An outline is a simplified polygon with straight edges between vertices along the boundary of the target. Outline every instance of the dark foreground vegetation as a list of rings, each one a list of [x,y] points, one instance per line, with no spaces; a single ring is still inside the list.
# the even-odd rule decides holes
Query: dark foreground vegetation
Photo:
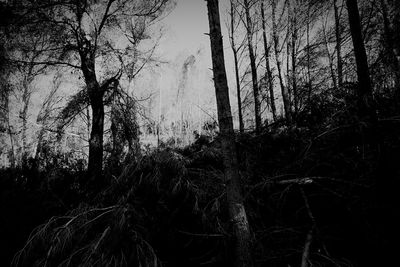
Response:
[[[7,266],[11,261],[14,266],[231,266],[231,227],[227,212],[219,137],[214,139],[201,135],[194,144],[183,149],[162,147],[145,151],[118,164],[107,158],[104,180],[100,185],[87,184],[85,174],[76,163],[67,166],[60,163],[60,155],[48,155],[55,163],[41,169],[33,161],[24,169],[3,170],[1,174],[1,266]],[[396,247],[392,245],[398,227],[394,218],[398,203],[396,191],[399,177],[400,129],[398,118],[392,116],[390,100],[382,98],[377,106],[381,117],[372,136],[364,125],[354,122],[345,110],[327,118],[318,110],[298,117],[297,125],[289,128],[276,123],[267,127],[259,134],[250,133],[235,135],[246,206],[252,233],[252,252],[257,266],[300,266],[305,259],[313,266],[387,266],[396,254]],[[339,108],[320,101],[317,106],[330,113]],[[107,163],[114,162],[114,167]]]

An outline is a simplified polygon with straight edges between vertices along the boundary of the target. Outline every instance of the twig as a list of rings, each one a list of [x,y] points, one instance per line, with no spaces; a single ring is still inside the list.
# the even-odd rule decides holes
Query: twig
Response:
[[[206,234],[192,233],[180,230],[177,232],[187,235],[201,237],[224,237],[224,235],[222,234]]]

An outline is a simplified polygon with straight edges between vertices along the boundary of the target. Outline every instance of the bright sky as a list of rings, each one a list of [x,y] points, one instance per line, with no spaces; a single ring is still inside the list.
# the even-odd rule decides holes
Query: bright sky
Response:
[[[162,21],[166,28],[166,32],[160,47],[159,51],[162,52],[167,59],[173,59],[181,53],[195,53],[200,47],[206,51],[206,55],[210,56],[210,41],[208,35],[205,34],[209,32],[206,0],[177,0],[177,4],[174,10]],[[221,24],[223,32],[226,32],[225,21],[225,17],[227,5],[228,0],[222,0],[220,3]],[[227,34],[224,34],[224,44],[226,48],[228,45]]]
[[[197,81],[191,86],[195,87],[194,92],[201,90],[205,101],[206,97],[204,93],[215,101],[214,88],[213,89],[211,66],[212,68],[211,57],[210,40],[208,34],[209,30],[207,8],[207,4],[205,0],[176,0],[177,4],[173,10],[167,17],[162,20],[164,27],[164,35],[157,49],[161,58],[169,62],[169,68],[176,70],[172,72],[165,69],[159,72],[160,76],[161,95],[165,99],[169,91],[173,92],[175,87],[177,87],[177,79],[179,79],[183,61],[190,55],[196,55],[197,58],[196,63],[200,73],[204,72],[207,76],[197,77],[190,76]],[[235,87],[233,82],[233,71],[232,58],[227,31],[225,24],[229,2],[228,0],[221,0],[220,5],[221,27],[224,40],[226,69],[231,93],[235,92]],[[236,110],[236,96],[231,94],[231,101],[232,111]],[[201,50],[200,54],[196,53]]]
[[[209,42],[208,37],[203,34],[208,32],[208,26],[206,2],[203,0],[178,0],[176,7],[163,21],[166,26],[166,35],[163,43],[162,43],[160,48],[165,52],[165,56],[171,59],[184,51],[193,53],[201,46],[205,46]]]

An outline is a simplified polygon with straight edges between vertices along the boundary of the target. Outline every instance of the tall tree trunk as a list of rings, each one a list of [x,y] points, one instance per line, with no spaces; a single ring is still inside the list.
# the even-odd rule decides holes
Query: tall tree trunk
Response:
[[[231,46],[234,58],[235,78],[236,83],[237,99],[238,109],[239,125],[239,129],[242,134],[244,131],[244,125],[242,112],[241,91],[240,83],[239,70],[238,55],[238,51],[235,44],[234,31],[234,26],[235,22],[234,15],[235,10],[234,12],[233,0],[230,1],[231,8],[230,6],[231,12],[231,37],[230,35],[231,41]]]
[[[28,117],[27,119],[31,95],[31,84],[33,81],[32,73],[33,71],[33,65],[31,65],[28,70],[23,82],[23,91],[22,100],[23,104],[22,109],[20,112],[20,117],[22,121],[21,137],[22,145],[22,151],[21,160],[22,166],[26,166],[28,158],[27,139],[27,129]]]
[[[273,33],[274,49],[277,68],[278,72],[278,76],[280,84],[283,103],[285,113],[285,117],[287,121],[288,124],[291,124],[292,119],[291,115],[290,104],[290,99],[288,89],[284,84],[283,81],[280,58],[279,39],[279,38],[277,30],[276,13],[276,0],[271,0],[272,6],[272,17]]]
[[[259,133],[262,125],[261,117],[261,113],[259,93],[257,71],[255,55],[254,53],[252,35],[253,37],[252,21],[250,15],[250,8],[248,2],[248,0],[244,0],[244,6],[246,18],[246,26],[248,45],[249,54],[251,71],[252,77],[253,92],[254,100],[255,114],[255,118],[256,132]]]
[[[214,77],[214,82],[217,104],[219,126],[221,133],[221,140],[223,155],[223,161],[225,173],[226,190],[229,213],[230,218],[233,224],[233,228],[235,240],[235,253],[234,266],[239,267],[246,267],[253,266],[250,249],[251,241],[250,229],[243,201],[241,190],[240,180],[236,148],[234,137],[233,125],[229,97],[229,92],[227,82],[224,58],[223,42],[221,33],[218,0],[208,0],[207,2],[211,45],[212,62]]]
[[[337,81],[335,72],[334,67],[333,57],[329,49],[329,44],[327,36],[325,27],[325,23],[324,23],[322,28],[324,36],[324,41],[326,52],[328,57],[328,61],[331,75],[333,87],[336,91],[337,89]]]
[[[346,0],[348,10],[350,29],[353,43],[356,62],[357,67],[358,85],[357,91],[358,99],[358,113],[360,120],[372,123],[376,122],[376,112],[372,93],[372,89],[368,65],[367,57],[365,47],[363,42],[361,26],[358,7],[357,0]]]
[[[341,88],[343,84],[343,66],[341,56],[341,36],[340,23],[340,19],[339,12],[337,4],[337,0],[334,0],[334,8],[335,26],[336,44],[337,64],[337,73],[338,83],[338,87]]]
[[[290,45],[291,45],[290,38],[290,25],[289,21],[291,21],[290,14],[290,12],[288,11],[288,22],[286,36],[286,84],[287,89],[288,93],[290,110],[292,118],[293,118],[293,112],[292,108],[293,102],[291,86],[292,86],[291,80],[290,69],[290,56],[291,52]],[[290,9],[290,1],[288,1],[288,9],[289,11]]]
[[[23,107],[20,113],[20,117],[22,121],[21,137],[22,145],[22,151],[21,160],[22,166],[26,166],[27,162],[28,155],[27,146],[27,115],[29,104],[29,97],[26,97],[25,93],[24,91],[23,101]],[[26,89],[23,90],[25,91]]]
[[[276,109],[275,103],[274,88],[272,72],[270,65],[270,54],[266,33],[266,23],[264,5],[264,0],[262,0],[261,3],[261,14],[262,20],[263,40],[266,65],[266,75],[268,82],[268,86],[270,97],[270,103],[273,119],[275,121],[277,120]]]
[[[307,69],[308,89],[308,103],[311,103],[312,86],[311,71],[310,49],[310,10],[311,6],[309,2],[308,1],[307,12],[307,19],[306,32],[307,52]]]
[[[298,2],[294,1],[294,5],[292,5],[292,9],[288,12],[291,12],[291,51],[292,75],[292,79],[293,99],[294,111],[294,115],[297,115],[298,111],[298,95],[297,90],[296,69],[296,51],[297,33],[297,29],[296,22],[297,24],[296,15],[296,9],[297,3]]]
[[[120,139],[118,135],[119,128],[118,125],[118,114],[117,101],[114,93],[111,107],[111,123],[110,127],[112,144],[111,161],[111,166],[114,168],[118,166],[119,164],[119,158],[122,152],[123,147],[123,143]]]
[[[12,127],[10,121],[10,111],[9,102],[10,104],[9,97],[9,93],[7,93],[6,99],[7,103],[6,101],[7,122],[7,128],[10,140],[11,150],[11,168],[14,169],[15,167],[15,148],[13,134]]]

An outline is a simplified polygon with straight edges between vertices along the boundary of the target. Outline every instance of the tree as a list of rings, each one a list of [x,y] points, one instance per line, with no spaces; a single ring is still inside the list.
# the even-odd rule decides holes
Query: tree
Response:
[[[292,73],[291,77],[293,96],[294,115],[298,114],[298,99],[299,97],[297,88],[297,84],[296,69],[297,65],[296,58],[297,54],[296,50],[297,46],[298,31],[297,27],[297,18],[296,20],[297,12],[297,1],[295,0],[293,4],[291,4],[291,0],[289,0],[288,15],[289,13],[288,30],[290,29],[290,40],[291,40],[290,44],[288,40],[288,44],[290,45],[291,50],[291,57]]]
[[[358,7],[357,0],[346,0],[349,18],[349,22],[357,68],[358,85],[357,90],[357,98],[358,114],[361,121],[372,123],[376,122],[376,112],[372,93],[372,89],[369,70],[366,52],[363,40],[359,12]]]
[[[335,26],[336,44],[337,64],[338,87],[341,88],[343,84],[343,66],[341,52],[341,45],[342,39],[341,34],[340,19],[339,8],[338,10],[337,0],[334,0],[333,2],[335,22]]]
[[[101,176],[102,171],[103,151],[104,117],[104,97],[108,91],[113,90],[118,83],[123,71],[122,63],[126,57],[132,56],[132,52],[135,48],[137,41],[146,38],[145,31],[147,25],[157,19],[165,9],[168,0],[138,1],[120,0],[95,0],[75,1],[63,0],[57,1],[51,0],[43,1],[23,1],[17,6],[24,18],[19,22],[19,32],[23,34],[35,34],[39,31],[44,31],[47,35],[48,45],[46,51],[52,55],[44,61],[37,59],[32,64],[68,66],[79,70],[84,79],[85,89],[89,98],[92,112],[92,119],[89,146],[89,156],[88,173],[92,179]],[[115,35],[116,31],[122,33],[124,38]],[[126,43],[122,49],[118,44]],[[103,75],[99,74],[102,69]]]
[[[256,58],[253,46],[253,24],[252,20],[250,16],[250,6],[248,0],[244,0],[243,5],[244,3],[244,8],[246,19],[246,24],[245,24],[247,36],[248,43],[248,47],[250,63],[252,79],[252,85],[254,101],[255,113],[255,122],[256,132],[259,133],[261,129],[262,125],[261,116],[261,106],[259,94],[259,88],[257,74]]]
[[[236,26],[235,19],[235,15],[236,11],[234,7],[234,3],[233,0],[230,0],[230,26],[229,24],[230,30],[230,42],[232,51],[234,58],[235,77],[237,96],[238,107],[239,127],[240,132],[243,133],[244,131],[244,126],[242,110],[241,89],[240,83],[239,70],[239,64],[238,53],[241,46],[237,47],[236,48],[235,38],[235,34],[234,36]]]
[[[230,218],[232,222],[235,240],[235,256],[234,265],[238,267],[253,266],[250,253],[250,248],[251,240],[250,229],[243,201],[243,197],[241,191],[240,180],[232,118],[229,96],[229,92],[226,75],[223,45],[220,23],[218,0],[207,0],[210,35],[212,62],[213,68],[214,82],[217,104],[219,127],[220,127],[221,139],[225,177],[227,199]]]
[[[287,121],[288,124],[290,124],[292,120],[291,111],[290,98],[288,88],[284,85],[281,67],[280,54],[281,50],[279,42],[278,27],[277,21],[276,18],[276,0],[271,0],[272,12],[272,32],[274,45],[274,49],[277,69],[278,73],[279,82],[280,84],[283,101],[283,104],[285,113],[285,117]]]
[[[270,99],[271,113],[272,111],[273,120],[276,121],[277,119],[274,91],[274,85],[273,76],[270,64],[270,47],[268,44],[266,30],[266,22],[265,13],[264,0],[262,0],[260,5],[262,22],[262,30],[265,59],[266,70],[266,74],[265,75],[268,82],[268,87]]]

